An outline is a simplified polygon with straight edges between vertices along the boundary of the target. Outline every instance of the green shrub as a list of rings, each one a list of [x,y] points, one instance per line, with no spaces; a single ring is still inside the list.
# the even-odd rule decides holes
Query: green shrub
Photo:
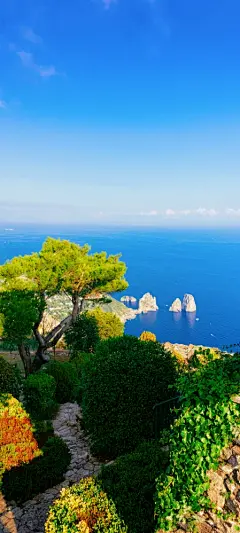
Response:
[[[56,399],[58,403],[63,403],[75,401],[78,397],[80,384],[78,379],[76,367],[72,363],[68,362],[51,361],[46,365],[45,370],[47,374],[53,377],[56,383]]]
[[[143,342],[134,337],[126,336],[119,338],[100,342],[94,355],[84,367],[83,392],[83,419],[86,427],[90,434],[93,453],[109,457],[114,457],[133,450],[140,443],[144,440],[151,440],[154,435],[154,417],[153,408],[156,403],[169,399],[175,395],[174,391],[169,391],[169,385],[174,386],[177,373],[176,364],[170,352],[166,351],[161,344],[153,342]]]
[[[67,445],[58,437],[50,437],[42,449],[43,455],[33,460],[31,463],[23,465],[17,468],[13,468],[3,476],[3,485],[2,490],[8,501],[13,500],[19,503],[21,503],[34,497],[36,494],[41,493],[61,482],[70,462],[70,456]]]
[[[190,363],[190,369],[180,376],[178,380],[178,388],[182,396],[182,404],[179,416],[174,423],[170,435],[170,462],[168,470],[168,476],[160,476],[157,482],[156,509],[157,525],[159,530],[170,531],[175,530],[180,522],[185,523],[191,521],[201,509],[214,511],[215,507],[210,501],[207,492],[209,485],[208,471],[217,469],[220,456],[224,448],[231,444],[235,436],[235,432],[239,433],[240,405],[233,400],[239,400],[240,366],[240,355],[222,354],[219,359],[214,359],[212,352],[197,353]],[[188,531],[194,530],[193,523]]]
[[[54,411],[56,408],[55,394],[56,392],[56,381],[52,376],[42,372],[38,372],[35,374],[29,375],[24,382],[24,391],[25,405],[27,410],[35,420],[40,420],[51,419]]]
[[[5,471],[15,466],[21,465],[23,463],[31,461],[35,457],[37,457],[40,453],[37,442],[33,435],[33,429],[29,417],[19,401],[8,394],[0,395],[0,478]]]
[[[22,381],[20,372],[18,368],[14,365],[9,363],[2,357],[0,357],[0,394],[8,393],[15,397],[15,398],[19,399],[20,394],[22,385]]]
[[[55,501],[50,511],[45,527],[45,533],[81,533],[127,533],[127,529],[123,523],[119,518],[116,511],[115,505],[112,500],[109,500],[107,496],[95,480],[91,478],[86,478],[81,480],[79,484],[67,489],[63,489],[59,499]]]
[[[81,352],[82,353],[75,353],[70,356],[70,362],[75,366],[79,383],[79,390],[77,400],[80,402],[82,400],[83,382],[83,376],[84,368],[87,363],[89,360],[93,355],[94,354]]]
[[[78,316],[74,324],[69,328],[65,334],[65,340],[71,354],[81,352],[94,352],[97,344],[100,340],[98,326],[96,318],[93,316],[89,316],[88,313],[84,313]]]
[[[123,335],[124,331],[124,325],[121,321],[119,317],[113,313],[104,311],[99,307],[98,307],[92,311],[87,312],[87,317],[95,317],[98,327],[100,339],[103,340],[113,337],[118,337]]]
[[[156,441],[150,442],[142,443],[133,453],[125,455],[116,459],[114,463],[108,466],[104,466],[99,474],[98,479],[103,489],[114,502],[119,516],[123,519],[128,528],[128,533],[153,533],[154,529],[154,511],[155,479],[165,467],[167,462],[167,454],[162,449],[162,445]]]

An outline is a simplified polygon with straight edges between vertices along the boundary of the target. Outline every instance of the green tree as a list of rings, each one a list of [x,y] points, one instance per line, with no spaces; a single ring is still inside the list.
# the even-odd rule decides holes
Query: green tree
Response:
[[[65,335],[65,340],[70,352],[72,357],[76,356],[80,352],[86,352],[84,353],[94,352],[96,346],[100,339],[99,332],[98,324],[96,318],[88,313],[83,313],[78,316],[74,322],[69,328]]]
[[[119,337],[123,335],[124,331],[124,325],[121,321],[119,317],[113,313],[104,311],[99,307],[98,307],[92,311],[88,311],[87,314],[88,317],[93,317],[96,319],[100,337],[102,341],[111,337]]]
[[[24,364],[26,372],[30,371],[30,354],[19,348],[27,345],[27,339],[33,335],[37,343],[37,349],[35,359],[35,366],[44,363],[48,360],[46,353],[48,349],[56,345],[60,339],[82,310],[85,298],[96,298],[96,294],[102,296],[110,292],[123,291],[128,285],[124,277],[126,270],[126,264],[120,260],[120,255],[108,255],[104,252],[91,254],[89,245],[81,246],[66,240],[55,239],[49,237],[44,243],[40,252],[29,255],[15,257],[0,267],[0,287],[1,303],[0,312],[4,317],[4,338],[13,341],[18,346],[19,352]],[[48,297],[61,293],[68,294],[72,304],[71,313],[57,324],[52,330],[45,335],[39,329]],[[17,318],[19,309],[22,309],[21,314],[24,319],[24,328],[20,325],[21,320]],[[11,309],[10,313],[8,306],[8,301]]]

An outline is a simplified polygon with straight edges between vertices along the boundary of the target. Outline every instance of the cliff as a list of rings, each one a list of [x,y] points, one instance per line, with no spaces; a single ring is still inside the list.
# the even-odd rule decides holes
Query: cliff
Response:
[[[67,316],[71,313],[72,308],[72,304],[70,298],[64,294],[60,294],[49,298],[47,308],[44,314],[44,317],[42,323],[42,328],[45,333],[51,329]],[[124,324],[127,320],[133,320],[136,316],[137,311],[130,308],[126,306],[121,302],[110,296],[107,296],[109,303],[104,303],[91,300],[85,300],[83,308],[85,311],[93,309],[96,307],[101,307],[104,311],[113,313],[118,316]]]

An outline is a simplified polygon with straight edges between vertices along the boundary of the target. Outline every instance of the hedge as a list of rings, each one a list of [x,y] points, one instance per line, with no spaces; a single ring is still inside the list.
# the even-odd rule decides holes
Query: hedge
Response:
[[[93,478],[86,478],[81,480],[79,484],[62,490],[60,497],[53,505],[50,511],[45,527],[45,533],[80,533],[78,532],[86,533],[90,532],[99,533],[127,533],[127,529],[122,521],[117,514],[115,505],[112,500],[108,498],[101,488],[101,487]]]
[[[34,458],[40,455],[37,442],[33,435],[33,431],[30,420],[27,414],[19,401],[10,395],[1,395],[0,398],[0,478],[5,471],[10,469],[13,467],[30,461]]]
[[[78,398],[80,385],[78,379],[76,367],[72,363],[68,362],[50,361],[46,366],[44,370],[49,375],[53,377],[56,383],[56,399],[59,404],[75,401]]]
[[[9,393],[7,394],[12,394],[15,398],[19,399],[22,386],[22,380],[21,375],[19,369],[15,365],[8,362],[2,357],[0,357],[0,394]]]
[[[84,367],[83,392],[83,421],[90,434],[91,444],[93,453],[111,458],[131,451],[144,440],[151,440],[154,436],[154,417],[153,408],[156,403],[169,399],[175,395],[174,390],[169,390],[169,385],[174,386],[177,374],[176,362],[170,352],[166,351],[160,343],[150,342],[143,342],[134,337],[126,336],[116,339],[111,339],[99,343],[95,354]]]
[[[61,438],[57,437],[50,437],[42,449],[42,456],[35,459],[29,464],[23,465],[18,468],[13,468],[8,472],[3,475],[3,485],[2,489],[8,501],[14,500],[18,504],[30,499],[36,495],[56,485],[62,481],[70,463],[70,454],[67,446]]]
[[[52,376],[42,372],[38,372],[28,376],[25,380],[23,389],[24,393],[25,405],[27,410],[35,420],[40,420],[51,419],[56,407],[55,392],[56,394],[56,381]]]
[[[119,516],[123,519],[128,528],[128,533],[154,533],[154,513],[155,481],[160,472],[164,470],[168,460],[167,453],[163,451],[162,444],[157,441],[142,443],[133,453],[118,457],[113,464],[102,467],[98,479],[103,489],[114,502]]]

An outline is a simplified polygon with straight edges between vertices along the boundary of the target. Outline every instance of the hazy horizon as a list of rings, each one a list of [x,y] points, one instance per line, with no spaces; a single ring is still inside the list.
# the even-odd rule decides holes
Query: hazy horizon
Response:
[[[0,11],[3,28],[0,38],[0,63],[1,69],[0,104],[0,220],[7,224],[34,222],[111,225],[116,224],[203,227],[240,226],[240,82],[239,59],[240,38],[239,29],[240,4],[238,0],[225,2],[202,0],[179,2],[175,0],[72,0],[71,5],[61,4],[55,0],[22,1],[20,9],[18,0],[3,0]]]

